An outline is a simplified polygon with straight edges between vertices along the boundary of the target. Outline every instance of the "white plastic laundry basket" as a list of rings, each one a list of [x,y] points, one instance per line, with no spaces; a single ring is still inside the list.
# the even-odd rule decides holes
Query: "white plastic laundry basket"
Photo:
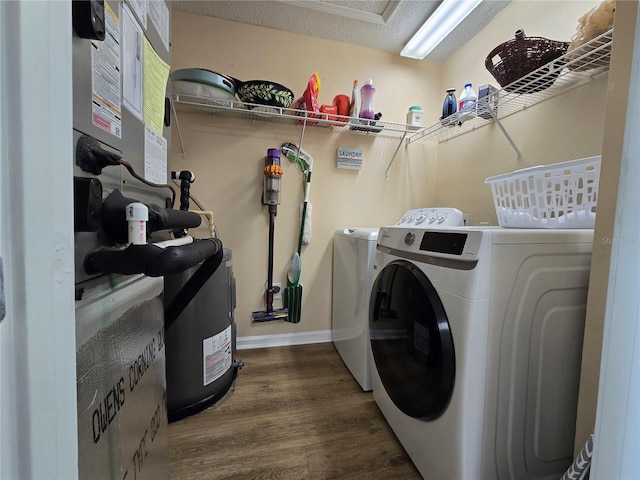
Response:
[[[556,164],[537,166],[487,178],[484,182],[491,185],[498,222],[501,227],[514,228],[594,228],[601,157],[595,156]]]

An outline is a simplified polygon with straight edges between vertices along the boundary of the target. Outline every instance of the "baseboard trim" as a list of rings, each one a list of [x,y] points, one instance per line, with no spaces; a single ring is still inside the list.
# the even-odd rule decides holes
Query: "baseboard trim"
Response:
[[[323,343],[331,342],[331,330],[318,331],[282,334],[238,337],[236,340],[236,349],[240,350],[270,347]]]

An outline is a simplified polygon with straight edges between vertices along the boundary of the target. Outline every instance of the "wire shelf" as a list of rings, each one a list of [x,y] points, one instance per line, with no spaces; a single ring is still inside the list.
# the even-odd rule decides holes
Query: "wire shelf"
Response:
[[[257,104],[177,93],[170,94],[183,157],[185,154],[177,116],[176,107],[200,110],[221,117],[238,117],[253,121],[276,122],[322,128],[339,133],[355,133],[396,138],[400,140],[387,169],[386,176],[403,141],[405,146],[417,140],[445,141],[489,124],[496,122],[520,157],[519,151],[500,123],[501,119],[598,78],[608,72],[613,38],[613,28],[590,41],[504,87],[477,100],[477,116],[461,123],[457,113],[431,126],[417,127],[378,120],[377,121],[287,108],[267,106]]]
[[[172,100],[175,105],[199,110],[223,117],[237,117],[254,121],[277,122],[302,125],[305,121],[307,126],[329,129],[334,132],[343,133],[351,132],[363,134],[397,138],[416,138],[422,135],[424,128],[411,126],[379,120],[370,120],[333,114],[309,112],[304,110],[268,106],[237,101],[190,95],[181,93],[171,95]]]
[[[441,142],[476,129],[493,122],[494,118],[499,120],[548,99],[596,79],[608,72],[613,38],[613,28],[590,41],[514,82],[476,101],[478,115],[460,124],[457,112],[438,123],[424,129],[419,139]],[[535,93],[526,93],[528,90]]]

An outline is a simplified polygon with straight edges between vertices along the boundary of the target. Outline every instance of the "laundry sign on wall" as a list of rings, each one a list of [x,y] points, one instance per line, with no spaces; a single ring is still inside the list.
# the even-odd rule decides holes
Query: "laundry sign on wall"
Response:
[[[339,147],[337,151],[337,168],[343,169],[358,170],[362,169],[363,151],[360,149],[355,149]]]

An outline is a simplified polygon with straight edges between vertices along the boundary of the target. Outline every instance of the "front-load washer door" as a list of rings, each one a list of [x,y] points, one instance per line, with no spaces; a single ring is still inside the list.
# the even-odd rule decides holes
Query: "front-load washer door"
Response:
[[[455,376],[455,357],[453,340],[448,320],[442,303],[433,285],[420,269],[408,261],[396,260],[385,266],[377,277],[372,288],[369,319],[371,348],[377,371],[387,393],[396,406],[406,415],[424,420],[435,420],[444,412],[452,395]]]

